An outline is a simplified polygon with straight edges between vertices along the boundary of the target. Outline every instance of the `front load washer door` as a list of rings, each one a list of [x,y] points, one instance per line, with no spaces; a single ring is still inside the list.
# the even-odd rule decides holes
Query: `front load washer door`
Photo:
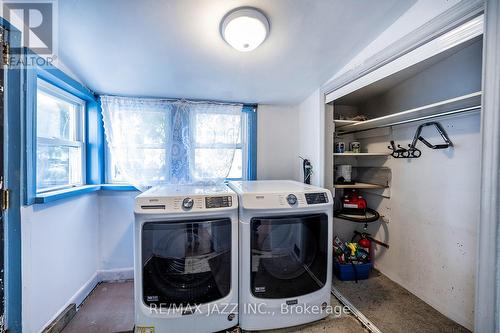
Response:
[[[290,298],[308,294],[317,291],[325,285],[327,277],[328,229],[328,218],[326,214],[316,214],[312,215],[251,218],[251,292],[255,297],[273,299]]]
[[[155,305],[165,307],[180,306],[184,307],[207,303],[220,299],[229,294],[231,285],[231,219],[226,219],[215,220],[167,222],[148,222],[143,225],[142,236],[143,301],[148,306]]]

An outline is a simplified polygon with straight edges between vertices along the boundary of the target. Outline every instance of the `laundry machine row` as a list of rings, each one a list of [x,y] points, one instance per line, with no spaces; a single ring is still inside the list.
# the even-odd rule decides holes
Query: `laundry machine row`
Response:
[[[238,325],[245,330],[259,330],[294,326],[318,320],[326,316],[330,303],[332,248],[332,218],[333,198],[329,190],[292,181],[240,181],[218,186],[170,185],[153,188],[136,197],[135,210],[134,254],[135,262],[134,286],[135,298],[135,333],[218,332]]]

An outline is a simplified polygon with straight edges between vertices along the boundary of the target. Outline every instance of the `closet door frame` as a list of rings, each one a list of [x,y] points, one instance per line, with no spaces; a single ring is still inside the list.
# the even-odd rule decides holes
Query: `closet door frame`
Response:
[[[476,279],[475,306],[475,332],[500,332],[500,222],[500,179],[499,175],[500,165],[500,70],[500,4],[498,0],[487,0],[485,14],[485,25],[483,63],[483,94],[482,107],[482,168],[480,222],[477,241],[478,245]]]

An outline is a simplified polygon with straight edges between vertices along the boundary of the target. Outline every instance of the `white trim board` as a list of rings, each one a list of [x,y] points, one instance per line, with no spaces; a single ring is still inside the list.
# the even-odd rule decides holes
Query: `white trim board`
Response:
[[[500,168],[500,115],[498,111],[500,107],[500,73],[499,69],[500,63],[500,4],[498,0],[489,0],[486,4],[484,54],[483,63],[483,108],[481,133],[482,131],[482,170],[481,193],[480,221],[478,233],[475,304],[475,325],[474,330],[479,333],[500,332],[500,225],[499,221],[500,215],[500,178],[498,172]]]
[[[430,58],[446,51],[458,45],[468,41],[483,34],[483,28],[484,16],[480,15],[472,20],[437,38],[419,47],[395,60],[336,90],[326,94],[325,101],[328,103],[380,80],[394,74],[402,71],[414,65],[422,62]]]
[[[96,273],[98,274],[99,282],[112,282],[116,281],[133,280],[134,276],[134,269],[135,268],[132,267],[128,268],[118,269],[104,270],[100,270]]]
[[[74,303],[78,309],[85,300],[91,293],[96,287],[99,283],[104,282],[109,282],[129,280],[133,280],[134,274],[134,268],[133,267],[129,268],[118,269],[108,270],[100,270],[93,274],[91,278],[72,296],[50,320],[43,325],[44,328],[48,327],[70,304]]]
[[[77,308],[78,308],[88,296],[92,292],[99,282],[97,272],[92,275],[92,276],[73,296],[69,299],[53,317],[46,322],[43,326],[45,328],[51,324],[70,304],[75,303]]]
[[[405,36],[399,39],[381,51],[372,56],[361,65],[341,75],[337,78],[327,82],[322,89],[327,94],[338,89],[399,58],[428,42],[446,33],[460,25],[470,20],[484,11],[484,0],[462,0],[457,4],[421,26]]]

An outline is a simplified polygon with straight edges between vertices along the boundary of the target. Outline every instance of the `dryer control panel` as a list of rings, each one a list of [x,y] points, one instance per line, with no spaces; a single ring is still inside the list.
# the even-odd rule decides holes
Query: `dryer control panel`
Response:
[[[230,196],[215,196],[213,197],[206,197],[205,200],[205,206],[207,209],[218,208],[227,207],[231,207],[232,205],[232,197]]]
[[[321,192],[317,193],[305,193],[306,200],[308,205],[321,204],[328,203],[328,197],[325,192]]]
[[[235,190],[239,195],[239,205],[244,209],[260,210],[285,209],[295,210],[306,209],[314,210],[329,209],[333,204],[333,197],[331,192],[327,189],[294,181],[266,180],[268,181],[239,181],[229,182],[229,186]]]

